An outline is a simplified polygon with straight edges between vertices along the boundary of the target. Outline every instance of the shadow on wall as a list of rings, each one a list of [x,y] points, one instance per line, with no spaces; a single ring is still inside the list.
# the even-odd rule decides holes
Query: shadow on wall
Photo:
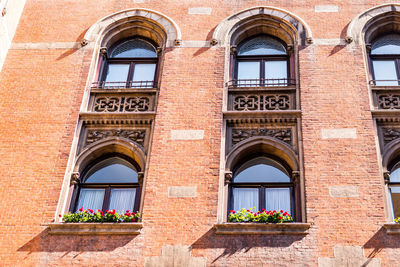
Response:
[[[192,249],[214,249],[221,248],[225,250],[216,258],[211,262],[214,263],[223,257],[228,257],[238,252],[242,252],[246,253],[253,248],[260,247],[287,247],[291,246],[295,242],[297,242],[303,239],[306,235],[236,235],[215,235],[215,229],[212,228],[192,244]]]
[[[373,258],[377,256],[382,250],[382,249],[389,248],[399,248],[400,240],[400,235],[388,235],[385,228],[381,227],[364,245],[363,248],[367,250],[371,250],[372,248],[372,251],[368,253],[366,251],[366,257],[369,258],[366,263],[365,262],[363,266],[367,266],[369,261]]]
[[[137,237],[136,235],[113,235],[111,239],[109,235],[90,235],[86,236],[78,235],[50,235],[48,228],[47,228],[17,250],[20,252],[28,252],[28,257],[30,253],[41,252],[66,252],[62,257],[66,255],[70,252],[78,252],[75,257],[84,252],[97,251],[112,251],[119,247],[123,247]]]
[[[79,48],[75,48],[73,49],[69,49],[65,52],[60,55],[56,60],[60,60],[68,56],[73,54],[79,50]],[[80,43],[83,38],[85,34],[89,28],[86,29],[77,37],[76,42],[79,43]]]

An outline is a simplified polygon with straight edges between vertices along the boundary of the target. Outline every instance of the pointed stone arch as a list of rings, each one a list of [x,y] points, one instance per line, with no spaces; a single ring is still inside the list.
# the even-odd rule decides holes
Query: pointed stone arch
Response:
[[[279,37],[289,44],[297,43],[301,45],[312,42],[312,34],[310,28],[302,19],[290,12],[279,8],[268,6],[259,6],[241,11],[223,20],[216,28],[212,38],[223,46],[231,43],[231,39],[233,38],[235,44],[237,36],[242,35],[236,33],[240,32],[242,33],[246,31],[255,31],[274,35]]]

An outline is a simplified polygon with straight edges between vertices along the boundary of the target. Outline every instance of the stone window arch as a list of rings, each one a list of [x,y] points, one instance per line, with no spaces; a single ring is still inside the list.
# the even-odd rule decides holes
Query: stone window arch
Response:
[[[226,165],[225,180],[227,195],[227,214],[229,210],[239,210],[243,208],[247,209],[255,207],[257,211],[262,209],[273,210],[282,210],[291,214],[297,221],[301,221],[301,200],[300,171],[297,153],[289,146],[283,142],[270,137],[252,137],[236,144],[227,156]]]
[[[364,53],[366,60],[366,65],[368,70],[367,77],[369,81],[368,85],[372,98],[371,109],[372,117],[376,126],[378,138],[377,148],[380,152],[381,162],[380,166],[382,173],[382,182],[386,197],[385,204],[387,217],[388,221],[393,221],[394,216],[399,216],[400,203],[396,200],[398,196],[397,178],[399,157],[400,153],[399,145],[400,139],[400,129],[399,125],[400,117],[400,96],[399,81],[400,77],[399,73],[400,45],[400,4],[385,4],[373,7],[361,13],[352,20],[348,27],[346,40],[353,43],[354,46],[360,46]]]
[[[305,222],[304,185],[302,157],[301,136],[301,107],[299,99],[299,83],[298,52],[312,42],[312,34],[307,24],[299,17],[285,10],[267,6],[260,6],[247,9],[232,15],[222,21],[216,28],[213,35],[213,43],[226,48],[224,84],[224,126],[223,138],[225,142],[222,150],[225,157],[221,164],[221,169],[225,169],[225,176],[221,174],[221,185],[218,218],[219,222],[225,222],[229,211],[233,206],[235,201],[232,190],[240,185],[235,183],[239,168],[251,167],[253,161],[263,162],[264,170],[276,166],[285,166],[281,170],[288,175],[289,179],[280,184],[284,190],[289,190],[290,202],[290,209],[298,222]],[[260,206],[264,205],[266,190],[277,186],[277,181],[270,182],[266,181],[257,185],[259,196],[263,194],[264,198],[257,198]],[[275,73],[270,69],[273,64],[280,71]],[[252,74],[248,77],[242,76],[243,72]],[[250,182],[249,186],[254,188],[255,184]]]
[[[104,185],[99,184],[95,186],[108,188],[109,197],[103,199],[104,207],[112,205],[112,189],[117,189],[125,186],[130,189],[124,193],[133,197],[133,190],[135,190],[134,208],[141,210],[143,192],[142,188],[145,183],[147,154],[150,149],[150,138],[152,133],[160,81],[156,73],[161,73],[164,50],[168,48],[179,45],[181,37],[180,29],[175,22],[168,17],[156,11],[147,9],[128,9],[111,14],[99,20],[90,27],[81,43],[84,51],[88,55],[92,55],[85,88],[80,109],[79,119],[76,128],[60,198],[57,215],[76,210],[82,196],[80,188],[95,188],[87,182],[89,178],[88,173],[103,166],[112,168],[124,166],[133,173],[137,173],[137,177],[124,185],[111,176]],[[111,64],[129,65],[126,76],[114,86],[108,83],[107,76]],[[134,76],[140,73],[141,79]]]

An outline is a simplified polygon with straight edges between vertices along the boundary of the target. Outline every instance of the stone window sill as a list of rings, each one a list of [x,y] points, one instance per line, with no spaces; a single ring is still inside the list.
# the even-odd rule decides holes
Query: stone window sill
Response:
[[[221,224],[215,224],[214,227],[216,231],[216,234],[234,235],[245,234],[258,234],[281,235],[279,234],[286,235],[304,235],[308,234],[308,230],[310,227],[310,223],[287,223],[275,224],[269,223],[263,224],[265,223],[223,223]]]
[[[143,227],[143,223],[52,223],[48,225],[49,227],[49,234],[56,235],[138,235]]]
[[[387,234],[391,234],[389,235],[396,234],[400,234],[400,223],[386,223],[383,225],[387,232]]]

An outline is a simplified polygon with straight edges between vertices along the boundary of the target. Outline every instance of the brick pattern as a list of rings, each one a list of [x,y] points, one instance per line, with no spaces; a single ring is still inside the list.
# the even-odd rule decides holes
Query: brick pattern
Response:
[[[157,110],[144,189],[142,234],[135,236],[50,236],[45,225],[53,220],[56,210],[92,56],[90,49],[10,50],[0,76],[0,236],[0,266],[61,266],[70,265],[95,266],[106,264],[114,266],[144,266],[145,258],[160,257],[164,246],[191,246],[193,258],[206,258],[207,265],[220,266],[256,265],[261,266],[291,265],[300,266],[317,266],[319,258],[335,258],[333,246],[354,246],[363,247],[366,258],[380,258],[382,266],[393,266],[400,261],[399,245],[400,235],[388,236],[382,228],[388,209],[385,205],[384,187],[378,163],[374,127],[370,110],[369,95],[361,46],[309,45],[299,49],[300,97],[302,112],[302,138],[305,181],[306,219],[312,225],[307,236],[280,235],[276,236],[216,236],[212,227],[216,223],[219,183],[221,139],[223,124],[222,114],[225,49],[220,47],[193,48],[169,48],[165,53]],[[79,42],[88,28],[100,18],[120,10],[137,7],[149,8],[168,15],[180,26],[184,40],[210,41],[214,27],[226,17],[244,9],[260,5],[260,1],[197,1],[194,6],[188,1],[146,1],[142,3],[129,1],[59,1],[31,0],[26,3],[13,43],[64,42]],[[322,39],[343,38],[346,26],[356,14],[384,2],[353,0],[345,5],[337,2],[339,13],[314,13],[314,7],[321,1],[292,1],[272,0],[268,5],[288,10],[306,21],[312,30],[314,37]],[[321,139],[321,129],[356,128],[356,139]],[[171,140],[171,130],[204,130],[204,138],[199,140]],[[196,186],[196,197],[168,198],[168,188],[174,186]],[[328,189],[335,186],[357,187],[357,196],[332,198]],[[211,7],[212,16],[187,14],[190,7]]]

